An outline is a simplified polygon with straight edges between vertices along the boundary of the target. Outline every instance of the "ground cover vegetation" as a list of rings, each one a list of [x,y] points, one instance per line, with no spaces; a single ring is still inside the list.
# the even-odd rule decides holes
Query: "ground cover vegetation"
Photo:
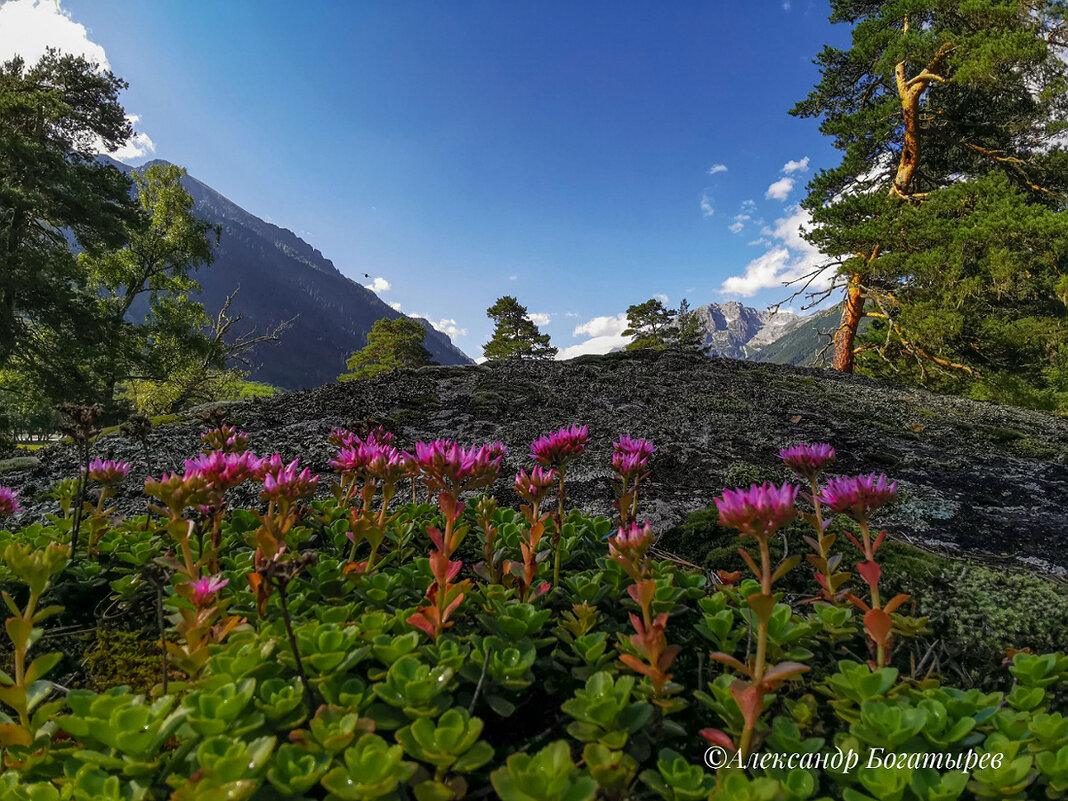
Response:
[[[177,472],[146,480],[147,514],[118,519],[108,505],[129,466],[116,460],[88,459],[83,477],[55,487],[56,510],[47,521],[18,527],[19,498],[0,489],[0,512],[12,530],[0,532],[0,575],[9,616],[0,685],[0,798],[304,798],[529,799],[656,798],[849,799],[1059,798],[1068,788],[1068,722],[1062,714],[1068,656],[1033,653],[1017,641],[980,687],[952,680],[926,645],[931,620],[906,594],[895,592],[878,515],[900,495],[886,475],[833,476],[830,445],[796,445],[780,453],[798,481],[727,490],[714,499],[715,525],[737,533],[742,569],[709,573],[663,553],[641,516],[657,448],[648,441],[621,435],[613,444],[615,518],[591,517],[568,504],[567,477],[584,456],[591,432],[573,424],[532,441],[529,465],[508,481],[521,503],[510,509],[494,499],[505,445],[463,446],[447,440],[414,443],[409,453],[386,430],[333,431],[332,475],[317,475],[278,454],[256,456],[245,433],[222,424],[202,434],[203,451]],[[110,630],[88,657],[93,679],[72,687],[59,680],[68,656],[51,646],[68,626],[99,626],[102,608],[147,632],[133,642]],[[760,760],[773,753],[795,754],[794,763]],[[87,487],[81,512],[74,508],[78,483]],[[837,754],[857,754],[858,766],[832,759]]]

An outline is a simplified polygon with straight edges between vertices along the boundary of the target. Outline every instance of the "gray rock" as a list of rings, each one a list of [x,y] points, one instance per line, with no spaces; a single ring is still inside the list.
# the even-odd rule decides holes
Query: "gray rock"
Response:
[[[573,422],[589,424],[592,444],[569,474],[568,489],[574,505],[605,515],[611,510],[610,442],[621,432],[652,439],[658,447],[653,475],[643,494],[642,515],[662,532],[711,500],[731,480],[790,478],[778,464],[778,449],[800,441],[832,443],[839,452],[838,473],[884,472],[901,482],[903,502],[877,520],[894,536],[956,548],[965,553],[1007,558],[1054,572],[1068,571],[1068,421],[1039,412],[973,401],[819,370],[671,353],[639,352],[544,363],[502,363],[465,367],[428,367],[367,382],[353,382],[244,402],[226,408],[231,420],[249,433],[254,451],[300,458],[314,470],[328,472],[332,450],[327,441],[330,429],[369,420],[384,423],[409,447],[415,440],[446,436],[470,445],[500,438],[511,450],[504,478],[493,488],[504,503],[514,501],[508,474],[528,464],[528,442],[539,434]],[[40,452],[41,464],[5,474],[2,481],[21,490],[26,519],[36,519],[52,507],[36,498],[55,481],[77,470],[73,448],[57,445]],[[149,443],[154,472],[176,469],[198,450],[199,422],[155,428]],[[145,510],[139,489],[148,469],[140,443],[110,435],[94,443],[94,455],[120,457],[135,463],[119,508],[131,513]]]

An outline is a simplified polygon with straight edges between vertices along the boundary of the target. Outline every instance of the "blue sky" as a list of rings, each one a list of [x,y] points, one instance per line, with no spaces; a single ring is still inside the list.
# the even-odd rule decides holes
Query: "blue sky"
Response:
[[[605,349],[619,341],[620,315],[628,305],[659,294],[696,305],[733,299],[760,307],[787,297],[780,281],[818,263],[819,256],[797,236],[804,217],[796,207],[814,170],[835,164],[835,153],[811,121],[789,117],[787,109],[809,92],[818,75],[811,61],[825,41],[844,45],[849,30],[828,24],[826,0],[703,2],[368,2],[147,2],[104,0],[8,0],[0,6],[0,57],[52,44],[96,57],[131,83],[123,101],[142,135],[123,155],[133,163],[150,156],[172,160],[249,211],[298,233],[351,277],[376,276],[382,299],[433,320],[468,354],[478,357],[491,329],[484,310],[500,295],[515,294],[567,355]]]

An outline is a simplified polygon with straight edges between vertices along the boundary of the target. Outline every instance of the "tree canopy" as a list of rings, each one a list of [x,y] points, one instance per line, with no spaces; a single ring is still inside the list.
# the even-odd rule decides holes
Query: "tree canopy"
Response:
[[[1062,137],[1068,120],[1068,70],[1063,59],[1068,38],[1064,3],[1041,0],[833,0],[831,21],[852,25],[851,48],[826,47],[817,59],[822,80],[793,114],[821,118],[821,129],[842,153],[842,162],[814,177],[804,204],[813,222],[805,236],[831,258],[805,282],[836,273],[830,290],[814,285],[813,300],[844,286],[847,297],[835,344],[835,367],[891,376],[1000,400],[1020,400],[1051,407],[1068,407],[1068,260],[1068,158]],[[859,320],[871,316],[869,331],[857,338]]]
[[[399,317],[392,320],[384,318],[375,322],[367,337],[367,345],[359,351],[354,352],[346,362],[349,372],[338,376],[340,381],[347,381],[372,378],[381,374],[401,369],[425,366],[432,363],[430,352],[423,345],[427,331],[421,323],[406,317]]]
[[[688,301],[683,299],[678,309],[668,309],[660,299],[652,298],[642,303],[629,306],[627,310],[628,327],[624,330],[623,335],[633,337],[632,341],[626,346],[627,350],[651,349],[656,350],[678,350],[704,352],[704,332],[695,313],[690,310]]]
[[[541,333],[538,327],[530,318],[526,307],[520,304],[516,297],[505,296],[498,299],[487,311],[487,316],[494,321],[495,326],[491,339],[484,346],[483,355],[489,360],[522,359],[553,359],[559,350],[550,345],[550,335]]]

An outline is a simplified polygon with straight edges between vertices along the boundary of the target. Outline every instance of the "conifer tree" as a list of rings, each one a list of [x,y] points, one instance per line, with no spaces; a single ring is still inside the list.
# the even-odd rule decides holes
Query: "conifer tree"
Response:
[[[431,353],[423,346],[426,330],[421,323],[406,317],[399,317],[393,320],[386,318],[376,321],[367,337],[367,345],[362,349],[353,353],[346,363],[350,372],[341,375],[337,378],[342,382],[360,379],[366,379],[404,368],[415,368],[431,364]]]
[[[658,299],[652,298],[642,303],[629,306],[626,312],[628,327],[623,331],[623,335],[633,337],[632,341],[626,346],[626,350],[640,350],[644,349],[661,350],[667,349],[671,343],[670,329],[672,321],[679,312],[668,308]]]
[[[842,163],[815,176],[803,205],[812,216],[806,238],[831,258],[808,279],[827,269],[836,271],[835,288],[844,287],[846,296],[835,344],[835,368],[888,374],[979,396],[1011,400],[1014,395],[1044,405],[1064,405],[1068,399],[1068,218],[1063,213],[1068,195],[1068,156],[1060,136],[1068,119],[1065,4],[1044,0],[832,0],[832,21],[853,26],[851,48],[826,47],[817,59],[822,78],[809,97],[793,109],[795,115],[821,118],[821,129],[842,153]],[[873,318],[868,332],[858,339],[858,324],[864,316]]]
[[[487,316],[494,321],[495,326],[491,340],[484,345],[483,355],[488,360],[523,359],[553,359],[559,350],[551,345],[549,334],[542,334],[537,326],[530,318],[526,307],[520,304],[516,297],[505,296],[498,299],[495,304],[487,309]]]

